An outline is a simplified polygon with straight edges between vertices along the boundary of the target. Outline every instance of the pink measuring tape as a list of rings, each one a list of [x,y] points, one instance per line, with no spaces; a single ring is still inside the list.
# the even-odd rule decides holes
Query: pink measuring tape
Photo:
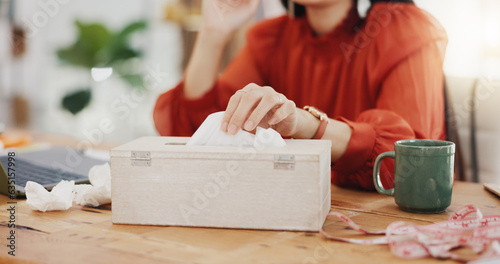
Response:
[[[453,213],[448,221],[427,225],[419,225],[409,224],[400,221],[391,223],[386,229],[374,232],[363,229],[349,218],[338,212],[331,212],[326,217],[333,216],[338,218],[352,229],[368,235],[385,235],[385,236],[373,239],[357,239],[336,237],[328,235],[322,228],[319,232],[328,239],[333,240],[365,245],[388,244],[393,255],[401,258],[410,259],[427,257],[431,256],[435,258],[444,259],[451,259],[462,262],[467,262],[468,260],[451,251],[455,249],[465,247],[469,247],[478,255],[480,259],[495,258],[500,257],[500,215],[495,215],[483,216],[479,209],[475,206],[471,205],[467,205],[458,209]],[[476,213],[476,217],[466,217],[472,213]]]

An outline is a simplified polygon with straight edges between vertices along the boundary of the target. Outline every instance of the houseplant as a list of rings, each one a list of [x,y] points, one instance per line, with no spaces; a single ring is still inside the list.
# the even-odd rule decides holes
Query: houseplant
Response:
[[[64,63],[70,65],[87,69],[93,76],[95,81],[94,72],[100,72],[101,77],[112,73],[116,74],[132,88],[141,89],[143,86],[143,75],[128,62],[141,56],[142,51],[132,47],[130,39],[133,34],[145,29],[147,25],[145,21],[138,21],[130,23],[120,30],[113,32],[104,25],[100,23],[84,23],[77,20],[75,24],[78,34],[74,43],[66,47],[61,48],[57,50],[57,57]],[[93,92],[91,86],[84,86],[76,89],[66,94],[62,99],[62,107],[66,110],[75,115],[88,106],[92,99]]]

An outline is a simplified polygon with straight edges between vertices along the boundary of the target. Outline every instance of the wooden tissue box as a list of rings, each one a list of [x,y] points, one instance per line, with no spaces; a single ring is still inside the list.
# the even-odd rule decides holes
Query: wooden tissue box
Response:
[[[112,223],[119,224],[163,225],[231,228],[318,231],[323,224],[330,209],[331,199],[330,187],[331,141],[325,140],[286,140],[287,146],[282,148],[267,148],[220,146],[184,146],[190,138],[180,137],[142,137],[111,150],[112,196]]]

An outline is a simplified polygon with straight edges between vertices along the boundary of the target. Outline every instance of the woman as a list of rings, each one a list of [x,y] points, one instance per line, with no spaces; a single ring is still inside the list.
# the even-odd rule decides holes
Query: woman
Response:
[[[272,127],[284,136],[303,139],[318,138],[332,140],[332,182],[341,186],[368,189],[373,189],[372,170],[374,161],[378,154],[392,150],[395,140],[415,138],[445,139],[442,65],[447,38],[443,28],[430,15],[416,7],[411,1],[372,1],[372,6],[365,20],[359,17],[355,0],[294,0],[296,17],[283,16],[256,24],[247,34],[247,44],[221,76],[217,75],[222,52],[235,30],[248,20],[256,10],[260,0],[232,1],[226,6],[222,0],[205,0],[203,6],[204,22],[183,81],[178,86],[159,97],[153,114],[156,126],[161,135],[191,135],[210,112],[227,110],[220,129],[234,135],[240,128],[251,132],[257,126]],[[381,169],[382,181],[386,189],[393,186],[393,161],[386,161]],[[309,108],[304,111],[303,106],[312,106],[325,112],[328,118]]]

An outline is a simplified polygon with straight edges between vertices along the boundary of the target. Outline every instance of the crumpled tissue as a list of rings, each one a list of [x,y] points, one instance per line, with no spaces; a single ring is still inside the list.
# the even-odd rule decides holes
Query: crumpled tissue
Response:
[[[93,166],[89,172],[89,180],[91,184],[75,185],[73,181],[61,181],[49,192],[41,185],[35,182],[28,181],[25,188],[26,197],[27,197],[26,203],[34,210],[42,211],[42,212],[58,210],[68,210],[72,205],[73,201],[81,205],[95,207],[106,204],[111,202],[111,173],[109,163],[104,163],[106,164]]]
[[[75,194],[74,201],[80,205],[92,207],[96,207],[105,204],[111,203],[111,172],[110,168],[109,163],[105,163],[105,164],[92,167],[89,172],[89,178],[90,184],[75,185],[73,189]]]
[[[208,116],[206,119],[193,135],[186,145],[189,146],[201,145],[210,146],[243,146],[266,147],[283,147],[287,145],[280,134],[271,128],[265,129],[261,127],[257,127],[255,135],[246,131],[240,129],[237,134],[233,135],[226,133],[221,130],[221,125],[224,112],[217,112]]]
[[[27,199],[26,203],[34,210],[42,211],[43,212],[57,210],[65,210],[69,209],[72,205],[74,195],[73,190],[74,185],[74,181],[67,181],[63,180],[56,185],[50,192],[46,190],[43,186],[37,183],[32,181],[28,181],[25,188],[25,192]]]

